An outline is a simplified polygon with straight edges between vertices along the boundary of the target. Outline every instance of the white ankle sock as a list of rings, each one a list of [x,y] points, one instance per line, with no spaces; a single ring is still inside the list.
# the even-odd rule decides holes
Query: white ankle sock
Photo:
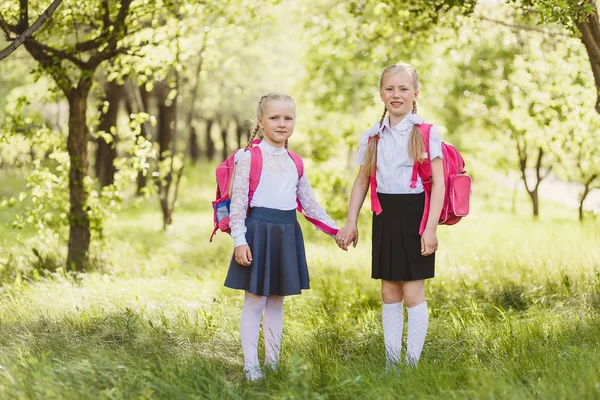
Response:
[[[406,360],[407,364],[415,366],[417,365],[420,358],[424,343],[428,327],[428,310],[427,301],[411,308],[407,308],[408,320],[408,328],[407,349]]]
[[[245,297],[244,307],[241,314],[240,329],[241,340],[244,357],[244,362],[246,374],[249,380],[254,380],[261,377],[258,356],[258,343],[260,324],[262,313],[265,306],[266,297],[246,292]]]
[[[274,369],[279,360],[283,322],[283,305],[284,297],[280,296],[269,296],[266,301],[263,324],[263,331],[265,343],[265,364],[269,364]]]
[[[403,327],[403,302],[388,304],[384,303],[382,310],[382,318],[386,359],[388,364],[394,364],[399,362],[401,358],[402,337]]]

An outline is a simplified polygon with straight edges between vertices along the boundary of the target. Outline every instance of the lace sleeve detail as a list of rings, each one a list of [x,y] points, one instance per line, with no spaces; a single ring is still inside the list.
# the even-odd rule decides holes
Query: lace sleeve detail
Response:
[[[240,159],[236,166],[231,197],[230,212],[230,220],[229,224],[231,229],[231,235],[234,239],[234,247],[247,244],[245,237],[246,230],[245,221],[247,214],[250,170],[251,160],[250,152],[246,152]]]
[[[319,203],[305,173],[299,180],[297,187],[297,194],[299,198],[306,215],[319,221],[332,228],[339,229],[337,225],[329,216]]]

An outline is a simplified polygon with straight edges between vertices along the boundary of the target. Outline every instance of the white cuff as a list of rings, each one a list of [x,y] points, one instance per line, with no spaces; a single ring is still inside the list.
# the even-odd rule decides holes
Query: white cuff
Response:
[[[243,234],[233,238],[234,242],[234,248],[237,247],[244,245],[247,245],[245,234]]]

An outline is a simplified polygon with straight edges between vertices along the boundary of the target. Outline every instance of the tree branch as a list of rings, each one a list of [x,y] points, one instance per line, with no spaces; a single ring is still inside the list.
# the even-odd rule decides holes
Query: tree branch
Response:
[[[80,60],[76,57],[63,50],[56,49],[47,45],[37,42],[33,38],[29,38],[26,42],[31,42],[38,46],[43,51],[59,57],[59,58],[67,60],[73,63],[79,67],[83,69],[88,68],[88,64]]]
[[[104,11],[102,21],[103,19],[103,25],[104,29],[103,30],[107,31],[109,28],[111,24],[110,15],[110,8],[108,2],[108,0],[104,0],[102,1],[102,5],[103,11]]]
[[[110,33],[110,27],[112,23],[110,19],[110,9],[109,5],[108,0],[102,0],[102,8],[103,12],[102,17],[102,27],[101,31],[98,36],[92,39],[83,42],[79,42],[75,44],[75,49],[78,51],[87,51],[95,49],[105,42],[107,37]]]
[[[1,14],[0,15],[0,27],[4,32],[8,39],[11,33],[16,33],[17,29],[15,25],[12,25],[7,22]]]
[[[125,21],[130,9],[131,0],[122,0],[120,6],[119,12],[116,19],[112,25],[114,28],[107,41],[107,45],[105,49],[90,58],[87,63],[88,68],[94,69],[101,63],[106,60],[126,51],[124,48],[118,48],[118,42],[126,36],[127,32],[127,28]]]
[[[124,26],[125,20],[129,12],[130,7],[131,3],[132,0],[122,0],[121,3],[121,7],[115,21],[115,25],[119,26],[120,25]]]
[[[59,88],[63,91],[67,97],[72,89],[71,82],[66,72],[61,72],[60,63],[58,66],[54,59],[44,51],[39,43],[30,39],[25,41],[24,45],[32,56],[41,64],[43,68],[47,70],[51,75]]]
[[[531,193],[527,180],[526,174],[527,158],[526,142],[525,140],[522,147],[518,137],[515,137],[516,141],[519,160],[519,166],[522,174],[522,178],[526,189],[528,193]]]
[[[552,167],[549,167],[548,172],[543,176],[541,176],[542,160],[545,153],[543,149],[544,148],[538,147],[538,154],[535,169],[536,167],[536,183],[534,189],[536,192],[543,179],[547,177],[551,171]]]
[[[29,24],[28,11],[28,0],[20,0],[19,21],[17,25],[17,30],[18,28],[19,32],[24,32],[27,28]]]
[[[514,29],[535,32],[540,33],[554,37],[570,38],[572,36],[559,32],[554,32],[531,26],[520,24],[513,24],[503,21],[490,18],[483,16],[479,16],[478,18],[484,21],[490,22]]]
[[[9,45],[4,50],[0,51],[0,61],[7,57],[13,52],[45,22],[52,14],[60,4],[63,0],[54,0],[50,5],[38,18],[34,23],[23,31],[20,36]],[[4,30],[4,24],[6,21],[0,16]]]

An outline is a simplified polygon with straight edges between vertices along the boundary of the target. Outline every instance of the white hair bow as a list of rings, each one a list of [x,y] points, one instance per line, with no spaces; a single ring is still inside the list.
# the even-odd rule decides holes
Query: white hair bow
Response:
[[[408,121],[412,123],[414,125],[419,125],[423,123],[425,121],[419,115],[411,113],[408,117]]]

